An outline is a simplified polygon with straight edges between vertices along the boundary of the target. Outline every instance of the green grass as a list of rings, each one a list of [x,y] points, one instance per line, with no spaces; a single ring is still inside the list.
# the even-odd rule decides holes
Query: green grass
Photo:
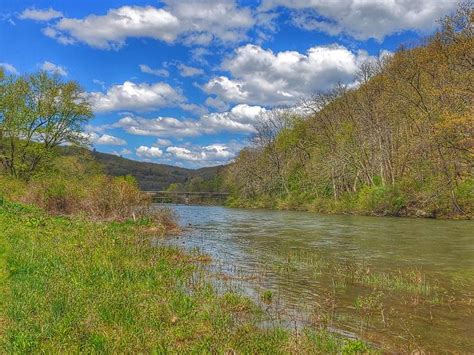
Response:
[[[2,201],[0,208],[0,352],[17,353],[39,353],[76,352],[99,353],[132,352],[155,352],[222,353],[233,350],[242,353],[276,353],[299,352],[313,353],[366,351],[362,342],[347,339],[322,331],[306,331],[300,336],[279,328],[265,329],[258,326],[264,314],[252,301],[235,293],[217,294],[203,277],[197,280],[191,277],[198,266],[195,257],[176,249],[151,246],[150,236],[140,235],[138,226],[133,222],[115,223],[101,223],[72,218],[50,217],[39,209]]]

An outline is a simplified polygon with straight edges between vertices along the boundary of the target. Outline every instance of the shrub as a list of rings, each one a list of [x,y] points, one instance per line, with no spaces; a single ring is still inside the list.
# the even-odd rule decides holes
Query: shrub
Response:
[[[366,213],[386,215],[399,215],[404,208],[406,203],[404,197],[396,187],[390,186],[365,186],[360,191],[358,195],[357,204],[358,209]]]
[[[28,182],[5,176],[0,175],[0,199],[7,199],[29,204],[34,204],[51,214],[58,215],[78,215],[91,220],[104,220],[119,221],[132,220],[137,221],[142,220],[152,224],[161,231],[177,230],[176,216],[169,209],[159,209],[153,206],[150,196],[140,191],[137,181],[131,176],[113,177],[102,174],[95,163],[86,157],[59,157],[50,164],[48,169],[44,169]]]
[[[457,201],[463,211],[467,215],[472,215],[474,212],[474,179],[466,179],[458,185],[455,192],[457,197]]]

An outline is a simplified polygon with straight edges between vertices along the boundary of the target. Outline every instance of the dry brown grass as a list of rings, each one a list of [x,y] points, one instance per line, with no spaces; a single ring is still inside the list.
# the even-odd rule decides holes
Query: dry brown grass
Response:
[[[149,222],[143,228],[145,232],[159,234],[180,232],[175,214],[170,209],[153,207],[150,196],[140,191],[136,181],[132,176],[120,177],[112,177],[101,174],[96,174],[72,176],[69,174],[52,176],[52,174],[26,182],[12,181],[12,179],[0,176],[0,191],[0,195],[12,200],[28,204],[32,204],[42,208],[52,215],[80,216],[86,219],[96,221],[123,221],[132,220],[136,222],[141,220]]]

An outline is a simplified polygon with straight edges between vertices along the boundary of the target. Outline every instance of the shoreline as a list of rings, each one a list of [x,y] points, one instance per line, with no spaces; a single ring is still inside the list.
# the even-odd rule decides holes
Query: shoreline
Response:
[[[275,353],[284,352],[366,352],[371,351],[363,341],[346,339],[323,330],[309,329],[296,333],[279,328],[263,329],[257,325],[263,318],[262,310],[250,299],[234,291],[218,295],[209,282],[209,274],[197,279],[192,274],[204,259],[178,248],[153,246],[151,242],[153,237],[142,231],[140,222],[94,222],[75,217],[51,216],[38,208],[4,201],[0,205],[0,246],[7,245],[0,261],[5,260],[7,274],[0,292],[0,309],[6,309],[4,322],[0,317],[0,324],[6,324],[4,332],[0,332],[0,350],[7,352],[146,352],[174,351],[187,352],[224,352],[230,350],[244,353],[260,351]]]

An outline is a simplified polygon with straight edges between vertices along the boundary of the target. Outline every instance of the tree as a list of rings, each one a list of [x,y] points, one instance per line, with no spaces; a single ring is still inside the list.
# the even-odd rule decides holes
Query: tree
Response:
[[[357,78],[358,86],[349,87],[339,84],[327,92],[319,92],[311,97],[300,101],[300,105],[308,115],[297,118],[291,110],[275,109],[260,117],[252,142],[254,146],[241,152],[226,177],[232,192],[250,200],[267,200],[275,202],[300,201],[300,195],[322,206],[331,198],[328,209],[345,203],[349,210],[359,209],[364,210],[379,208],[373,204],[367,205],[366,201],[391,201],[392,213],[419,209],[432,212],[462,214],[473,209],[468,193],[472,188],[472,158],[474,154],[474,39],[474,18],[473,1],[468,1],[460,6],[455,14],[442,19],[440,30],[418,46],[401,48],[394,53],[379,60],[362,63]],[[389,204],[382,203],[380,207],[384,214]]]
[[[22,77],[0,75],[0,162],[4,169],[11,175],[19,178],[28,179],[36,172],[42,162],[54,152],[54,148],[63,144],[81,144],[87,142],[82,130],[83,125],[92,118],[91,106],[78,83],[73,81],[63,82],[57,74],[52,76],[43,71],[38,73]]]

